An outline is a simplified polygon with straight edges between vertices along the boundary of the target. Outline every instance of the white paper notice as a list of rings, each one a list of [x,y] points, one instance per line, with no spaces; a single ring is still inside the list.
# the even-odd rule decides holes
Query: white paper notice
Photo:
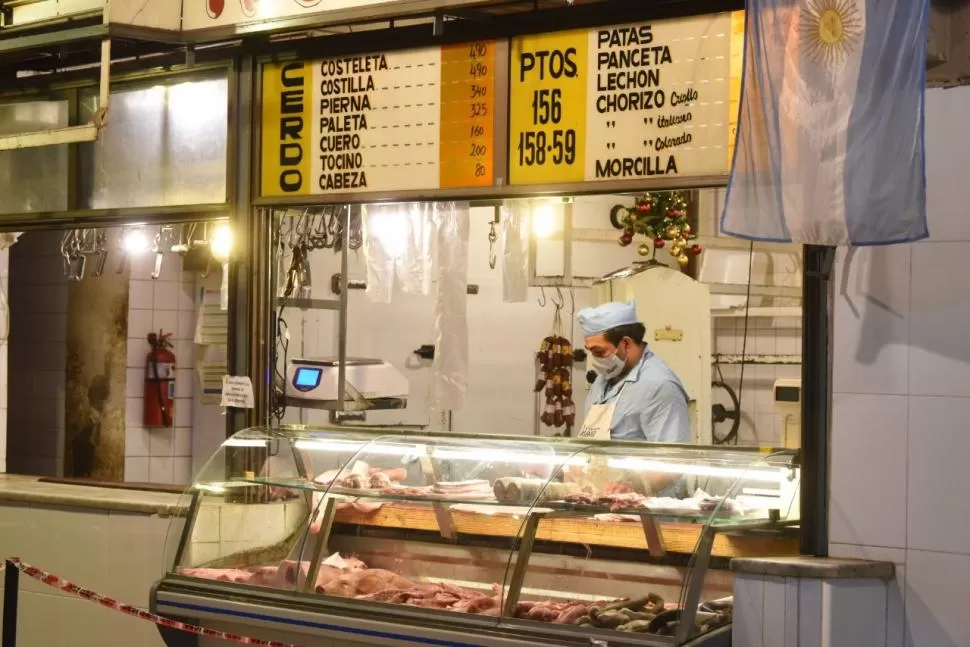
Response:
[[[254,408],[254,397],[252,384],[249,376],[223,376],[221,407],[229,407],[250,409]]]

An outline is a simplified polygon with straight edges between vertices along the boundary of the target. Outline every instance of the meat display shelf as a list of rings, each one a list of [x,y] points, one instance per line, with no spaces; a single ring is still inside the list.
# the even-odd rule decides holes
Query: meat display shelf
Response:
[[[306,645],[423,644],[525,647],[582,644],[601,639],[611,645],[700,645],[730,621],[730,610],[710,612],[701,603],[730,591],[728,572],[712,558],[795,554],[799,472],[794,453],[524,437],[397,433],[379,429],[303,428],[253,428],[228,439],[184,495],[191,498],[186,517],[174,521],[168,538],[176,558],[151,595],[155,610],[239,633]]]
[[[538,528],[536,539],[552,542],[565,542],[624,549],[647,550],[647,545],[643,533],[637,524],[566,518],[545,520]],[[746,557],[767,557],[797,554],[799,549],[798,535],[780,528],[777,533],[726,532],[716,534],[711,555],[723,558]],[[348,509],[337,511],[335,519],[336,523],[365,527],[384,528],[433,532],[439,530],[434,514],[426,508],[404,507],[388,505],[373,513],[363,513]],[[452,511],[457,533],[465,535],[507,537],[518,531],[519,519],[507,516],[494,516]],[[663,543],[668,553],[692,555],[702,532],[702,526],[694,523],[661,522],[660,529]]]

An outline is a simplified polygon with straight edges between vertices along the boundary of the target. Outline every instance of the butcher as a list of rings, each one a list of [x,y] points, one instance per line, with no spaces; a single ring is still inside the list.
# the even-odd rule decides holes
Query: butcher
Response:
[[[595,440],[633,441],[688,444],[692,439],[687,392],[678,377],[665,361],[651,350],[644,341],[647,328],[637,319],[635,301],[605,303],[596,307],[582,309],[577,316],[585,341],[590,363],[597,376],[586,397],[584,419],[577,437]],[[682,485],[676,476],[660,474],[626,474],[606,486],[606,492],[636,491],[645,495],[684,496]]]
[[[672,369],[644,343],[646,328],[637,318],[634,301],[622,302],[611,302],[592,308],[581,309],[577,316],[585,339],[585,347],[590,356],[590,363],[597,376],[586,397],[584,421],[578,434],[580,438],[688,444],[692,441],[686,389]]]

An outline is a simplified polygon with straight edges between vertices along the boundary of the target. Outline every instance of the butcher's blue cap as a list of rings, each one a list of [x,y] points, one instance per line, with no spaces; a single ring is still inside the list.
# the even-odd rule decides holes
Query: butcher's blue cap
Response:
[[[579,324],[585,337],[592,336],[620,326],[633,324],[638,322],[634,300],[623,303],[619,302],[609,302],[596,307],[581,309],[577,315]]]

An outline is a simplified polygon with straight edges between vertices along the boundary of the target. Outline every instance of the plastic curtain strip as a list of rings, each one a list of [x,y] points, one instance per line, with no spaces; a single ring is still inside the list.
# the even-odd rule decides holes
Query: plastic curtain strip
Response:
[[[436,350],[432,370],[429,398],[431,408],[442,411],[462,409],[466,398],[468,379],[468,334],[467,307],[469,220],[469,209],[467,204],[446,203],[435,205],[435,247],[437,251],[437,289],[435,311]]]
[[[525,302],[528,296],[528,257],[530,210],[529,201],[514,201],[511,207],[503,205],[501,214],[502,222],[502,237],[503,251],[502,274],[503,302]]]
[[[371,300],[381,303],[390,303],[396,289],[405,293],[426,295],[430,293],[432,257],[431,243],[433,226],[432,215],[434,206],[427,203],[402,203],[382,205],[367,205],[363,206],[364,250],[367,278],[366,293]]]

